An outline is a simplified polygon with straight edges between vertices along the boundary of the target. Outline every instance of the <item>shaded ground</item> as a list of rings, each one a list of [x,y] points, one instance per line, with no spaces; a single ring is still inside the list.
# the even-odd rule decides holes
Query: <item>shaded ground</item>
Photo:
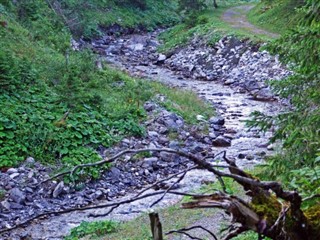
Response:
[[[279,35],[274,33],[269,32],[258,27],[250,23],[247,18],[246,15],[254,6],[255,5],[241,5],[243,6],[239,6],[228,9],[222,16],[222,21],[226,22],[232,26],[234,28],[239,29],[239,28],[250,32],[254,34],[264,35],[272,38],[276,38],[280,36]]]

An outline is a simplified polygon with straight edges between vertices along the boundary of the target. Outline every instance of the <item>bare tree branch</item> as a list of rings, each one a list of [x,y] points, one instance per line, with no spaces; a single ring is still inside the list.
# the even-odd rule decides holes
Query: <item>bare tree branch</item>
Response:
[[[312,200],[316,198],[320,198],[320,194],[315,194],[313,195],[312,195],[308,197],[307,197],[302,200],[303,202],[306,201]]]
[[[218,240],[218,239],[215,235],[214,233],[213,233],[209,230],[201,226],[191,226],[193,227],[178,229],[180,230],[172,230],[166,233],[166,235],[169,235],[175,233],[185,234],[185,232],[195,229],[201,229],[206,232],[211,236],[214,238],[212,239]],[[198,239],[202,240],[199,238],[191,238],[194,239]]]
[[[154,192],[145,194],[140,196],[120,201],[121,202],[110,203],[98,205],[82,207],[72,208],[55,211],[50,211],[39,214],[20,223],[14,226],[0,230],[0,234],[11,231],[20,227],[22,227],[26,224],[43,217],[47,217],[49,215],[59,215],[71,212],[78,211],[83,211],[88,210],[105,208],[112,207],[118,207],[121,205],[126,204],[140,200],[146,198],[153,196],[160,195],[166,192],[167,191],[157,191],[159,192]],[[203,195],[186,193],[175,191],[170,191],[166,193],[168,194],[172,194],[181,196],[198,197]]]
[[[150,207],[152,207],[158,203],[162,200],[163,200],[163,199],[170,190],[172,190],[173,187],[180,182],[181,182],[186,175],[187,173],[187,171],[185,171],[177,180],[177,181],[172,184],[165,192],[162,196],[150,205]]]

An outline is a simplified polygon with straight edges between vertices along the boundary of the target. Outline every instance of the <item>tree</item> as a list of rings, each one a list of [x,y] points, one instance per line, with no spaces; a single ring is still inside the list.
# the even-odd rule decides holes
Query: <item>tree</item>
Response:
[[[184,11],[187,15],[191,13],[198,12],[206,8],[206,5],[204,0],[179,0],[179,7],[180,11]]]
[[[290,188],[299,192],[302,197],[316,196],[320,194],[320,168],[319,164],[320,160],[320,133],[319,129],[320,123],[320,43],[320,20],[319,16],[320,2],[316,0],[309,0],[304,8],[300,9],[301,19],[298,25],[269,46],[268,49],[275,54],[278,54],[281,60],[289,66],[293,70],[293,74],[289,77],[280,81],[274,81],[270,84],[280,96],[289,100],[290,104],[286,110],[275,116],[268,116],[258,113],[255,114],[255,123],[252,124],[264,128],[269,128],[273,127],[275,130],[273,141],[280,141],[282,144],[282,152],[276,156],[272,157],[265,168],[265,173],[269,178],[280,180]],[[310,201],[306,206],[309,212],[317,212],[316,207],[318,203],[315,201]]]
[[[218,8],[218,6],[216,0],[213,0],[213,4],[214,8]]]

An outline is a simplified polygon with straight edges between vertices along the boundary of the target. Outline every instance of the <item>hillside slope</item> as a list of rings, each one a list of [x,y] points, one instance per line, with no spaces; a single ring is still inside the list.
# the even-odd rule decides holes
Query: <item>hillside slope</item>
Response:
[[[97,161],[101,158],[95,150],[100,146],[108,147],[125,135],[144,135],[144,130],[140,123],[145,118],[143,103],[154,95],[154,92],[165,92],[169,94],[171,90],[157,84],[131,78],[122,73],[105,67],[101,70],[96,65],[97,57],[90,50],[78,51],[73,51],[71,44],[72,35],[69,27],[65,25],[64,16],[57,10],[59,6],[64,7],[63,12],[71,12],[77,15],[81,21],[79,35],[86,34],[88,29],[92,29],[91,21],[96,21],[95,31],[101,30],[100,23],[105,27],[118,23],[120,18],[116,19],[111,17],[125,11],[130,11],[123,15],[121,22],[123,27],[143,25],[149,27],[172,22],[176,17],[173,6],[162,1],[146,1],[145,7],[134,5],[131,1],[118,6],[114,1],[79,1],[75,2],[70,0],[60,1],[60,5],[52,7],[59,1],[32,0],[33,1],[1,1],[0,8],[0,112],[0,169],[5,170],[9,167],[16,166],[29,155],[44,163],[56,164],[61,169],[85,162]],[[110,16],[106,14],[109,7],[117,9]],[[91,175],[97,176],[98,171],[92,170]],[[115,84],[120,82],[124,84],[117,88]],[[85,8],[82,4],[89,5]]]

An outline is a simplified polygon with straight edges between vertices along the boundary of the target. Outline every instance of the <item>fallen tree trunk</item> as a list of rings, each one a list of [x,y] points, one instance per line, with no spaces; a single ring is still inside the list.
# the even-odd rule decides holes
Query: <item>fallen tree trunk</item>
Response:
[[[237,183],[241,185],[251,199],[249,203],[247,203],[238,197],[229,195],[225,193],[220,192],[207,196],[199,196],[193,197],[194,201],[182,204],[183,208],[219,208],[223,209],[232,216],[232,222],[241,224],[234,231],[230,232],[224,239],[230,239],[245,231],[251,230],[258,233],[261,240],[263,236],[278,240],[313,240],[320,239],[320,235],[319,228],[315,228],[307,218],[301,208],[302,200],[301,196],[295,191],[285,191],[280,183],[276,182],[262,182],[238,168],[234,161],[230,161],[224,154],[224,159],[230,166],[229,170],[232,175],[228,176],[234,179]],[[320,218],[320,210],[316,215]]]

